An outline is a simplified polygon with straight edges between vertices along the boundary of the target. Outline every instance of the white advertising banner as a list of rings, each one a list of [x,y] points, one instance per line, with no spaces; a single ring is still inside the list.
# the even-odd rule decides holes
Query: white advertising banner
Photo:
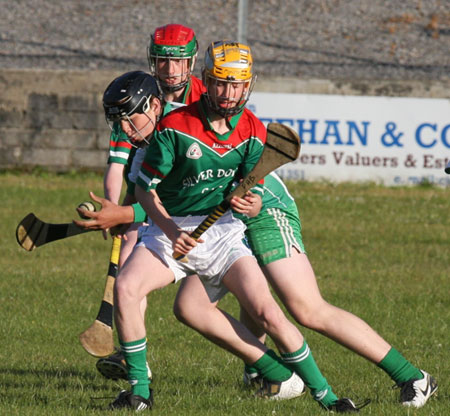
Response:
[[[343,181],[369,181],[391,185],[411,185],[426,181],[443,186],[450,186],[450,175],[446,175],[444,169],[450,158],[450,99],[403,98],[352,96],[260,93],[254,91],[247,106],[266,124],[273,121],[288,125],[298,132],[302,140],[302,149],[298,160],[277,170],[283,178],[288,179]]]

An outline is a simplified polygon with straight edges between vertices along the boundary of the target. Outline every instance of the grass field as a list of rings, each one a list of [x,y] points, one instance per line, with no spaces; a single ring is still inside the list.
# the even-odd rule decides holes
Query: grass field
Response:
[[[354,312],[367,321],[410,360],[436,377],[439,383],[438,393],[423,409],[409,410],[397,404],[398,390],[390,389],[393,383],[386,374],[373,365],[320,335],[308,330],[302,330],[323,372],[338,394],[356,399],[371,398],[373,402],[361,412],[368,415],[450,415],[449,379],[450,373],[450,194],[448,190],[424,186],[412,188],[389,188],[367,185],[297,183],[288,185],[298,203],[302,219],[306,246],[324,297],[332,303]],[[102,295],[107,271],[111,241],[105,242],[99,233],[86,234],[44,246],[30,253],[20,248],[15,241],[15,226],[30,211],[47,222],[68,222],[76,215],[75,208],[93,190],[101,194],[102,177],[94,174],[59,175],[40,172],[33,174],[0,173],[0,226],[2,231],[0,269],[0,415],[92,415],[109,414],[104,409],[121,388],[127,388],[126,382],[113,382],[102,378],[95,370],[96,359],[88,355],[79,344],[78,337],[95,319]],[[176,321],[171,308],[177,287],[174,285],[150,295],[147,316],[149,359],[154,375],[155,404],[153,415],[326,415],[309,396],[285,402],[271,402],[254,399],[252,391],[242,388],[242,363]],[[229,294],[221,303],[222,307],[236,315],[238,310],[235,300]]]

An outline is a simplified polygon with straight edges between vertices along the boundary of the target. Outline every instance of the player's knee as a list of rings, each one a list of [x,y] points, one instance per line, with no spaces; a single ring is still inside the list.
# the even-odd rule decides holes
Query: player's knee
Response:
[[[177,298],[173,306],[173,312],[178,321],[182,322],[183,324],[191,326],[193,321],[199,312],[195,309],[195,305],[188,301],[181,301]]]
[[[120,273],[115,282],[114,287],[114,299],[117,306],[131,302],[133,299],[137,298],[137,294],[135,288],[130,283],[129,279],[126,278],[126,275],[120,275]]]
[[[287,319],[281,310],[275,303],[274,305],[267,305],[256,311],[255,319],[257,324],[266,331],[270,333],[270,332],[274,331],[278,332],[284,326]]]
[[[329,313],[329,304],[325,302],[321,302],[320,305],[311,305],[307,304],[300,307],[289,308],[292,312],[291,314],[299,324],[310,329],[320,331],[325,328]]]
[[[173,312],[177,320],[183,323],[186,323],[185,318],[186,311],[182,304],[181,304],[176,300],[174,303],[173,308]]]

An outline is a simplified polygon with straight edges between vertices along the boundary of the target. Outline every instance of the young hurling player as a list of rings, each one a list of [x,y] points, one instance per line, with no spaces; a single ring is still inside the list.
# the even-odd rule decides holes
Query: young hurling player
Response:
[[[157,82],[153,76],[141,71],[132,71],[119,76],[110,83],[103,94],[103,104],[106,120],[112,129],[123,133],[129,143],[140,146],[133,160],[133,165],[138,158],[138,152],[143,150],[150,140],[156,125],[163,111],[163,104],[162,93]],[[126,365],[119,350],[108,357],[99,359],[96,364],[98,371],[106,377],[115,379],[126,374]],[[133,167],[129,171],[127,193],[122,203],[126,206],[135,203],[133,181]],[[135,233],[140,223],[132,223],[125,233],[126,243],[137,239]],[[122,251],[119,269],[129,255],[129,251]],[[141,301],[141,313],[143,317],[146,309],[146,297]],[[150,369],[147,364],[148,378],[152,376]]]
[[[205,90],[201,80],[192,74],[198,53],[198,43],[194,32],[191,28],[178,24],[169,24],[155,29],[151,37],[147,52],[150,73],[156,78],[163,92],[164,100],[163,115],[178,107],[190,104],[197,101]],[[127,135],[118,123],[114,123],[112,131],[109,166],[105,176],[105,197],[117,204],[122,183],[122,174],[126,174],[127,190],[123,205],[129,205],[135,202],[134,193],[134,188],[138,172],[145,154],[145,142],[139,140],[141,149],[136,150],[136,141],[141,138],[136,132],[131,136]],[[96,365],[99,372],[105,377],[114,379],[126,377],[126,368],[124,359],[121,353],[117,351],[108,357],[99,359]],[[137,230],[141,224],[137,223],[129,226],[122,242],[121,251],[119,259],[119,268],[124,264],[137,241]],[[146,308],[146,297],[140,306],[143,314]]]
[[[294,198],[289,193],[285,185],[275,173],[266,177],[263,185],[254,189],[262,198],[262,208],[259,214],[253,217],[239,216],[247,226],[246,235],[250,246],[271,285],[287,309],[298,323],[323,334],[374,363],[386,372],[400,388],[400,402],[406,406],[421,407],[437,389],[437,383],[428,373],[415,367],[383,339],[365,322],[353,314],[327,303],[321,296],[314,273],[306,254],[301,234],[301,224]],[[201,303],[208,304],[208,298],[203,294],[202,298],[198,297],[200,282],[196,276],[183,281],[176,299],[175,309],[177,317],[184,322],[194,321],[198,309],[202,308]],[[241,321],[264,343],[265,332],[255,324],[245,309],[241,309]],[[246,364],[244,374],[244,383],[249,384],[258,378],[257,370]]]
[[[148,74],[136,71],[121,76],[114,80],[105,91],[103,101],[106,118],[110,124],[120,125],[121,128],[131,140],[139,139],[148,142],[151,137],[156,123],[161,112],[161,102],[155,80]],[[283,367],[269,353],[259,366],[265,375],[275,381],[293,373],[288,369]],[[294,376],[289,378],[289,383],[281,383],[281,379],[277,386],[281,390],[273,397],[280,398],[291,397],[302,393],[304,385],[298,377]],[[262,351],[268,350],[262,345],[249,346],[238,338],[239,343],[243,344],[250,352],[241,349],[241,358],[257,355]],[[126,403],[135,405],[134,407],[140,408],[148,406],[150,402],[133,402],[133,397],[127,395]],[[100,199],[94,196],[94,200],[98,202],[109,203],[107,199]],[[258,344],[256,338],[254,344]],[[120,361],[116,366],[120,367]],[[124,205],[125,209],[130,207]],[[290,390],[285,394],[286,389]],[[127,222],[132,222],[133,218]],[[125,376],[127,371],[125,367]],[[120,399],[123,400],[123,394]]]
[[[204,241],[195,242],[189,234],[224,198],[230,190],[236,173],[245,176],[260,157],[265,139],[265,129],[259,120],[249,111],[244,108],[253,84],[252,61],[249,48],[244,45],[228,42],[217,42],[209,47],[206,56],[205,80],[208,92],[199,102],[172,112],[159,123],[158,132],[150,143],[137,181],[136,196],[148,215],[149,221],[129,259],[120,272],[115,285],[115,319],[122,351],[127,363],[131,391],[122,391],[112,404],[113,408],[130,407],[140,409],[151,407],[152,400],[146,368],[146,331],[143,317],[139,312],[140,301],[150,292],[197,272],[213,307],[205,308],[192,326],[208,338],[232,352],[262,372],[266,386],[261,392],[276,398],[296,397],[303,392],[303,383],[296,373],[302,376],[324,406],[339,411],[342,403],[335,395],[317,367],[311,354],[300,363],[296,359],[301,353],[304,340],[296,328],[288,321],[271,295],[265,279],[250,251],[242,241],[245,227],[228,212],[204,234]],[[294,372],[284,365],[273,351],[269,351],[241,324],[219,310],[215,304],[227,291],[231,291],[254,319],[272,337]],[[258,197],[249,201],[235,197],[231,202],[232,208],[243,214],[249,213]],[[173,260],[173,251],[188,255],[186,263]],[[219,333],[219,338],[209,335]]]

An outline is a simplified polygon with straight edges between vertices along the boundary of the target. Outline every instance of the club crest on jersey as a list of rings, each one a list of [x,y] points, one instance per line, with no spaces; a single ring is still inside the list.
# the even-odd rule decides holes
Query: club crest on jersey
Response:
[[[186,155],[187,158],[194,159],[198,159],[202,156],[202,152],[198,144],[197,143],[193,143],[188,149]]]

